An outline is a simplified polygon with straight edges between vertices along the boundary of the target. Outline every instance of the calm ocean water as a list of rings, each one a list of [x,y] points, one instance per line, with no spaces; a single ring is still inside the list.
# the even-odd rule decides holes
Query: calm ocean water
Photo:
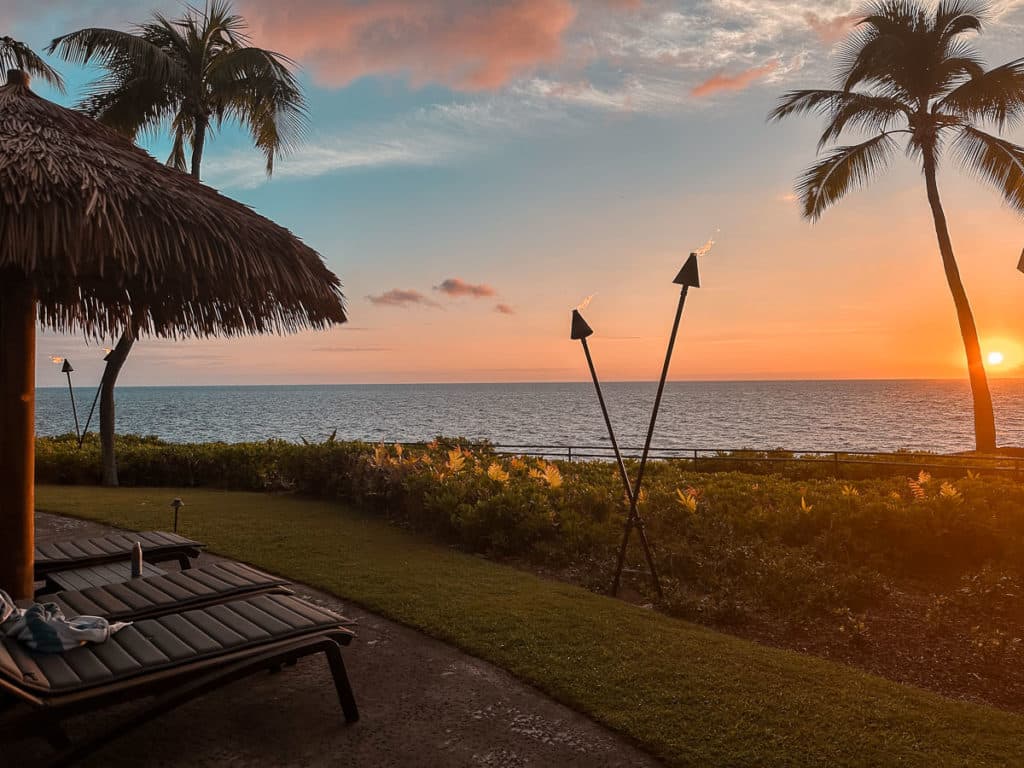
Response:
[[[171,441],[321,440],[336,429],[339,439],[418,441],[440,435],[485,438],[500,444],[604,445],[608,441],[591,383],[377,385],[212,387],[128,387],[117,390],[117,419],[119,432],[157,435]],[[654,443],[656,447],[691,448],[787,448],[799,450],[890,450],[902,448],[943,451],[971,449],[973,441],[969,389],[964,381],[844,381],[774,382],[676,382],[667,386]],[[604,390],[621,445],[642,446],[656,387],[656,383],[607,383]],[[1001,445],[1024,445],[1024,379],[991,382]],[[46,436],[74,431],[67,390],[46,387],[37,392],[37,432]],[[94,391],[76,388],[80,417],[84,421]]]

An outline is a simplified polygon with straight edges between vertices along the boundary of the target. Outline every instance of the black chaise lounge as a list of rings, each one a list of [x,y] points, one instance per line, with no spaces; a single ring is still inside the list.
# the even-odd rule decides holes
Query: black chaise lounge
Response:
[[[354,634],[342,626],[342,618],[290,595],[271,594],[140,620],[114,634],[106,643],[79,647],[62,654],[37,654],[11,639],[0,640],[0,694],[7,694],[10,711],[0,717],[0,737],[39,735],[60,750],[49,765],[69,766],[121,735],[197,697],[262,670],[275,671],[303,657],[322,652],[326,655],[346,722],[358,720],[358,710],[341,655],[341,646],[349,644]],[[70,742],[60,726],[63,719],[111,705],[151,697],[106,730],[76,744]]]
[[[204,545],[174,533],[162,532],[132,532],[113,534],[101,537],[84,538],[38,544],[35,548],[34,576],[38,580],[44,580],[48,573],[122,561],[129,559],[135,542],[141,543],[145,561],[152,563],[177,560],[183,570],[190,568],[192,559],[198,558]]]
[[[100,616],[111,621],[134,620],[206,606],[265,593],[292,594],[287,581],[233,561],[218,561],[183,571],[131,579],[124,582],[91,587],[73,591],[67,590],[42,596],[38,600],[57,603],[67,616],[78,615]]]

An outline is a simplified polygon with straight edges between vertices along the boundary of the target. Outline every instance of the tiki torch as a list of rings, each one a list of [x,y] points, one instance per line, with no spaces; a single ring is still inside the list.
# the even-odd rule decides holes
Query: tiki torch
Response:
[[[54,356],[56,357],[51,357],[51,361],[56,364],[62,364],[61,372],[66,375],[67,379],[70,398],[76,431],[76,437],[81,441],[81,435],[71,377],[71,373],[75,370],[68,359]]]
[[[1022,250],[1021,256],[1018,265],[1017,269],[1023,273],[1024,273],[1024,250]]]
[[[682,286],[680,295],[649,425],[639,466],[636,483],[630,498],[630,511],[627,521],[611,591],[612,595],[617,595],[624,563],[627,546],[633,527],[638,529],[640,537],[658,595],[662,597],[662,590],[651,553],[643,522],[638,512],[639,497],[646,465],[668,374],[678,330],[689,289],[699,287],[698,254],[706,253],[710,248],[713,241],[709,241],[704,247],[690,255],[672,283]]]
[[[582,346],[595,388],[621,477],[628,498],[632,499],[633,494],[631,484],[619,449],[596,370],[593,361],[587,340],[594,332],[584,319],[579,308],[572,310],[571,339],[580,341]]]
[[[79,448],[83,446],[84,439],[88,432],[95,409],[102,390],[103,382],[103,377],[102,375],[91,406],[89,412],[85,426],[79,439]],[[103,361],[108,362],[112,350],[109,348],[104,348],[104,353]]]

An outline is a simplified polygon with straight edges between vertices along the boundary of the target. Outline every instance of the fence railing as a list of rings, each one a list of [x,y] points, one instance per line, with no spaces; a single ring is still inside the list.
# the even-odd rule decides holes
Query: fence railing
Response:
[[[651,448],[649,459],[687,462],[696,470],[717,468],[731,464],[739,465],[748,464],[799,464],[805,466],[822,465],[832,470],[836,477],[842,476],[843,467],[862,467],[883,468],[917,471],[984,471],[1010,475],[1024,480],[1024,458],[1009,456],[966,456],[903,452],[794,450],[774,449],[770,450],[706,448],[661,448]],[[611,446],[534,444],[495,444],[490,446],[496,453],[507,455],[520,455],[572,462],[578,460],[615,460]],[[643,449],[635,447],[619,447],[624,459],[640,459]]]

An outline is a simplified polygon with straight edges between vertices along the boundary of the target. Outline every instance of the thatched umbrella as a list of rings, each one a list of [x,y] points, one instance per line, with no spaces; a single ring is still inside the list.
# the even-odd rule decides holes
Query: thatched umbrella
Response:
[[[34,369],[36,323],[60,331],[79,329],[93,338],[118,335],[131,322],[138,332],[167,337],[252,334],[325,327],[346,319],[339,281],[316,253],[283,228],[184,174],[162,165],[121,136],[82,115],[41,98],[29,89],[29,77],[21,71],[10,71],[6,86],[0,87],[0,400],[0,587],[20,597],[31,594],[33,569]]]

